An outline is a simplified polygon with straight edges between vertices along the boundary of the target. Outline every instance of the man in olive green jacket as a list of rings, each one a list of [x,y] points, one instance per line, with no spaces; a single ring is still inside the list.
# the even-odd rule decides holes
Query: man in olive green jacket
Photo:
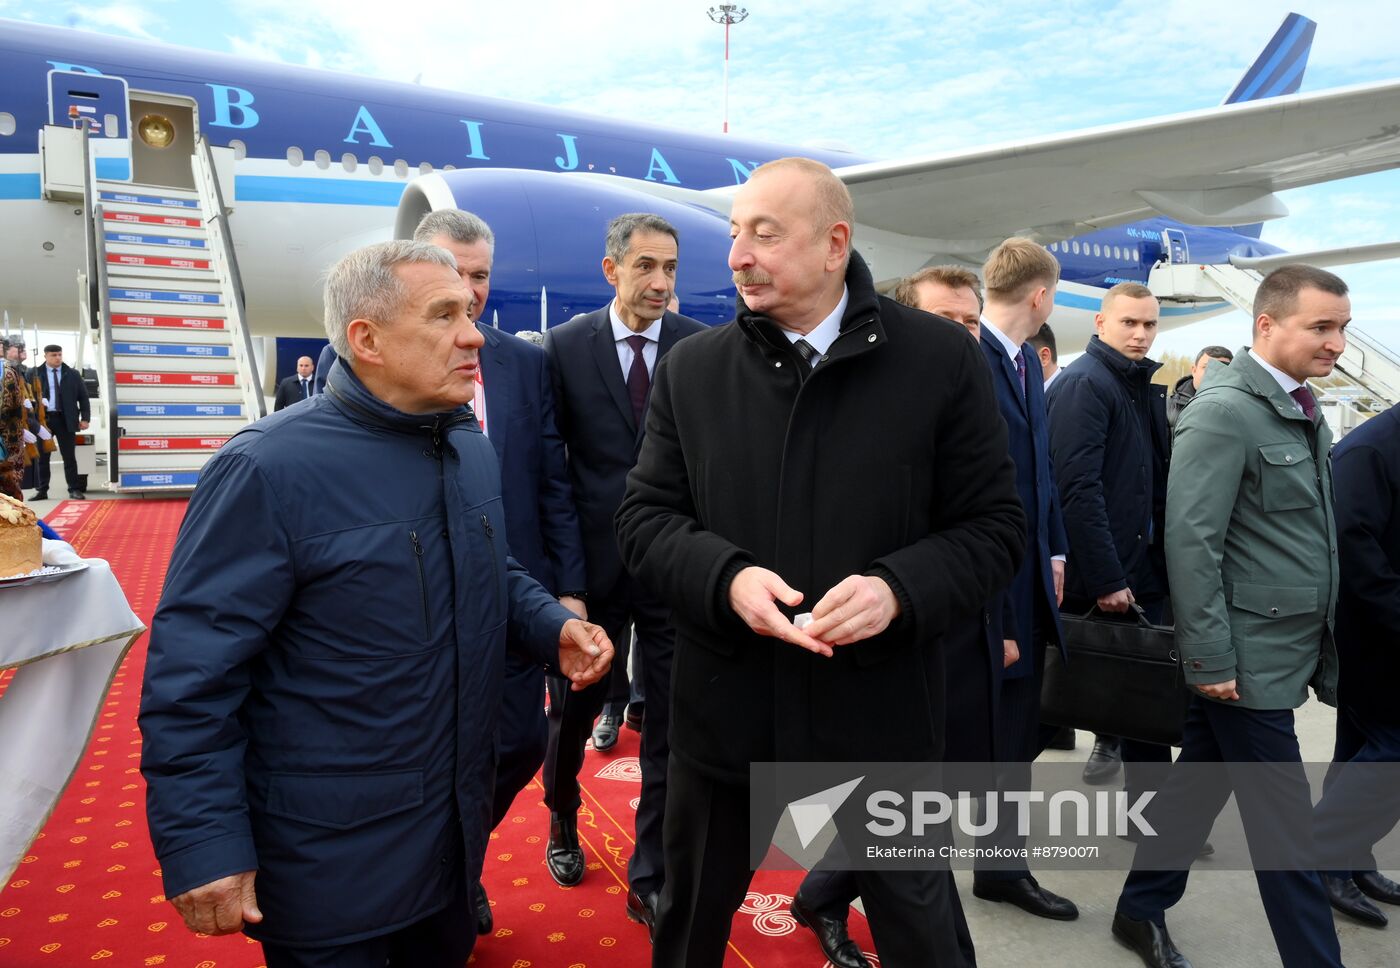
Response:
[[[1178,420],[1167,490],[1165,550],[1176,615],[1176,641],[1186,681],[1197,691],[1188,713],[1178,764],[1226,762],[1301,763],[1292,714],[1313,687],[1321,701],[1336,705],[1337,658],[1331,633],[1339,578],[1328,452],[1332,438],[1305,380],[1328,375],[1343,349],[1351,310],[1345,283],[1329,272],[1298,264],[1277,269],[1262,282],[1255,298],[1254,346],[1240,351],[1229,366],[1211,365],[1196,397]],[[1284,966],[1341,966],[1340,951],[1323,882],[1313,870],[1258,870],[1255,877]],[[1112,932],[1154,968],[1190,968],[1165,931],[1164,913],[1184,894],[1188,871],[1133,870],[1120,897]],[[1311,800],[1302,767],[1259,772],[1234,790],[1246,827],[1310,831]],[[1152,816],[1182,825],[1186,845],[1203,843],[1231,791],[1223,785],[1202,793],[1186,768],[1174,775],[1152,807]]]

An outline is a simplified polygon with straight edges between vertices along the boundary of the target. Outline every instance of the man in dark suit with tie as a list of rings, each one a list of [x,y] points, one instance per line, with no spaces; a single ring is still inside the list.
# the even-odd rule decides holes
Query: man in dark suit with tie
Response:
[[[1000,780],[1010,789],[1029,789],[1030,763],[1042,752],[1051,733],[1040,725],[1040,699],[1046,647],[1063,648],[1063,633],[1057,611],[1062,592],[1067,542],[1051,461],[1048,425],[1039,357],[1028,342],[1051,315],[1060,265],[1044,247],[1025,238],[1011,238],[993,250],[983,268],[986,296],[979,343],[989,367],[1000,413],[1008,429],[1010,453],[1016,469],[1016,488],[1026,515],[1027,552],[1002,601],[1001,623],[1004,642],[1004,666],[997,710],[996,759],[1005,765]],[[1079,914],[1074,902],[1044,889],[1026,868],[977,867],[972,891],[977,898],[1013,904],[1034,915],[1055,920],[1074,920]],[[1001,825],[988,837],[997,845],[1023,847],[1025,839],[1014,836],[1004,811]]]
[[[1296,264],[1275,269],[1257,287],[1253,342],[1226,367],[1212,365],[1197,395],[1177,423],[1165,508],[1165,555],[1176,619],[1175,640],[1185,682],[1195,690],[1184,725],[1181,752],[1167,782],[1145,811],[1149,824],[1174,836],[1175,848],[1163,858],[1150,838],[1142,839],[1117,905],[1112,932],[1151,968],[1190,968],[1167,931],[1164,914],[1184,895],[1190,869],[1169,869],[1201,847],[1232,792],[1230,782],[1203,786],[1204,764],[1267,763],[1268,769],[1229,771],[1250,845],[1288,850],[1296,860],[1312,857],[1313,807],[1294,726],[1294,709],[1307,701],[1310,686],[1322,702],[1335,706],[1338,667],[1333,628],[1338,585],[1338,550],[1328,452],[1333,438],[1305,381],[1330,375],[1344,348],[1351,311],[1345,282],[1327,271]],[[1281,865],[1261,863],[1254,876],[1284,968],[1338,968],[1343,964],[1323,878],[1292,859]]]
[[[1385,765],[1400,762],[1400,708],[1394,693],[1400,681],[1400,407],[1392,407],[1349,432],[1332,450],[1340,586],[1336,613],[1335,634],[1339,661],[1338,710],[1334,758],[1317,811],[1317,836],[1324,851],[1332,852],[1334,844],[1345,845],[1353,863],[1324,877],[1333,907],[1368,924],[1384,926],[1389,919],[1372,901],[1400,905],[1400,885],[1377,871],[1371,847],[1400,821],[1400,788]]]
[[[286,378],[279,383],[274,400],[274,412],[279,411],[295,403],[309,398],[319,391],[315,384],[313,360],[308,356],[304,356],[297,359],[296,374]]]
[[[454,255],[459,274],[474,296],[470,314],[484,340],[473,405],[474,414],[496,452],[500,465],[504,508],[510,552],[543,587],[580,618],[588,618],[583,596],[586,588],[583,545],[566,463],[564,444],[556,424],[554,395],[547,357],[541,348],[493,328],[479,325],[489,297],[495,238],[487,223],[472,213],[447,208],[429,213],[419,223],[413,238],[442,247]],[[507,654],[498,732],[498,761],[492,813],[492,829],[501,823],[519,792],[528,784],[545,759],[548,732],[544,711],[545,679],[543,667],[528,660],[519,648]],[[479,883],[473,900],[479,934],[491,932],[494,920],[484,888]]]
[[[47,426],[54,436],[63,460],[65,480],[70,498],[83,499],[82,482],[77,469],[75,434],[89,427],[90,407],[88,394],[82,376],[62,361],[62,346],[50,344],[44,347],[45,363],[37,369],[47,411]],[[46,498],[50,479],[50,452],[40,447],[35,500]]]
[[[667,606],[633,581],[621,561],[613,520],[643,440],[652,375],[659,360],[682,338],[704,330],[703,324],[665,309],[673,294],[678,261],[678,232],[657,215],[636,213],[617,216],[608,227],[602,269],[617,295],[609,305],[547,331],[545,345],[554,379],[560,431],[568,448],[568,464],[583,533],[589,612],[615,642],[623,642],[628,624],[634,625],[647,699],[641,750],[642,790],[636,817],[636,844],[629,865],[628,915],[651,929],[662,881],[661,825],[666,792],[670,684],[674,635]],[[577,836],[577,812],[581,802],[578,777],[585,746],[609,690],[607,682],[572,694],[550,678],[550,732],[544,779],[552,825],[545,859],[552,877],[564,887],[580,882],[585,861]],[[626,652],[614,660],[625,668]]]

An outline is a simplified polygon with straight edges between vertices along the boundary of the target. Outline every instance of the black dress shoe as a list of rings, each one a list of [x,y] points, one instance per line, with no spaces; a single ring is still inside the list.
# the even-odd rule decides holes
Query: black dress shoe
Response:
[[[71,499],[84,500],[85,496],[84,492],[76,489],[70,489],[68,493]]]
[[[1047,749],[1067,751],[1073,751],[1076,747],[1076,739],[1075,730],[1070,727],[1060,727],[1050,738],[1046,744]]]
[[[836,968],[871,968],[869,961],[865,958],[858,945],[849,938],[846,920],[823,916],[809,907],[799,893],[793,899],[790,910],[798,925],[809,928],[814,934],[826,958]]]
[[[648,931],[650,940],[654,941],[656,912],[660,893],[653,891],[641,896],[636,890],[629,890],[626,902],[626,914],[629,920],[645,925]]]
[[[493,915],[483,883],[478,880],[473,896],[473,909],[476,922],[478,935],[485,935],[490,934],[493,928]]]
[[[1117,775],[1121,767],[1121,742],[1115,737],[1097,737],[1082,774],[1083,782],[1092,785],[1103,785],[1112,781]]]
[[[1068,921],[1077,919],[1079,913],[1076,905],[1071,901],[1042,888],[1034,877],[1029,876],[1012,880],[987,878],[979,880],[974,877],[973,890],[974,896],[985,900],[1010,903],[1036,916],[1053,920]]]
[[[560,886],[569,887],[577,885],[583,878],[585,866],[583,852],[578,842],[576,816],[563,817],[551,812],[550,833],[546,851],[546,865],[552,877]]]
[[[595,750],[605,752],[613,748],[618,740],[621,717],[615,708],[611,706],[606,706],[598,720],[592,735],[592,739]]]
[[[41,489],[35,491],[35,492],[30,500],[33,501],[48,500],[48,494],[47,489]]]
[[[1375,927],[1385,927],[1388,923],[1388,917],[1362,894],[1355,882],[1349,878],[1340,878],[1324,874],[1323,879],[1329,902],[1334,909],[1364,924]]]
[[[639,702],[631,704],[627,707],[624,721],[624,725],[628,728],[640,732],[643,728],[645,704]]]
[[[1394,905],[1400,905],[1400,884],[1383,875],[1376,871],[1357,872],[1353,876],[1353,880],[1364,895],[1376,901]]]
[[[1138,921],[1127,917],[1121,913],[1115,913],[1112,925],[1112,935],[1138,954],[1148,968],[1192,968],[1190,961],[1183,956],[1173,943],[1166,928],[1149,921]]]

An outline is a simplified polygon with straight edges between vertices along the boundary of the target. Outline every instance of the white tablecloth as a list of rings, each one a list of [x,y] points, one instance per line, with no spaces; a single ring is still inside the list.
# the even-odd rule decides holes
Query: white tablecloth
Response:
[[[6,621],[0,628],[0,669],[18,667],[0,699],[0,889],[5,883],[48,818],[73,775],[97,721],[105,697],[122,659],[145,627],[131,609],[106,560],[87,558],[88,569],[52,582],[0,589],[0,613]],[[79,560],[71,546],[63,542],[44,541],[45,564],[59,564]]]

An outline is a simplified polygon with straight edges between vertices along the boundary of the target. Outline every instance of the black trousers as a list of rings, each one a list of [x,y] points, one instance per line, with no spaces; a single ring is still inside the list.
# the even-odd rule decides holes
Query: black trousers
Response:
[[[670,763],[668,808],[665,819],[666,881],[661,893],[652,960],[653,968],[721,968],[735,913],[742,904],[753,876],[749,859],[750,804],[748,787],[719,782],[674,756]],[[964,952],[972,943],[949,870],[922,871],[860,871],[849,873],[864,903],[882,968],[965,968],[971,964]],[[761,822],[767,835],[771,835],[781,810],[777,808]]]
[[[548,737],[548,729],[544,708],[545,674],[542,668],[518,656],[513,651],[507,653],[501,705],[498,722],[498,757],[492,813],[492,829],[499,825],[509,811],[515,798],[530,782],[545,760]]]
[[[1297,770],[1273,770],[1251,775],[1251,781],[1233,784],[1250,849],[1291,836],[1288,832],[1309,829],[1312,809],[1309,787],[1302,766],[1292,710],[1257,710],[1196,697],[1189,708],[1178,763],[1248,763],[1299,764]],[[1329,903],[1319,873],[1299,870],[1255,870],[1256,882],[1284,968],[1342,968],[1340,950]],[[1149,810],[1150,822],[1168,824],[1172,818],[1189,818],[1193,828],[1175,831],[1193,851],[1204,843],[1216,818],[1230,797],[1230,785],[1193,782],[1194,776],[1175,771]],[[1127,917],[1164,924],[1165,911],[1176,904],[1184,894],[1190,870],[1132,870],[1125,883],[1116,908]]]
[[[384,935],[344,945],[306,948],[263,943],[266,968],[463,968],[471,954],[476,938],[476,923],[465,891],[458,891],[451,902],[442,910],[408,926]]]
[[[53,434],[63,462],[66,486],[70,490],[82,490],[82,485],[76,464],[75,436],[78,431],[78,425],[76,419],[70,427],[65,411],[48,410],[46,421],[47,426]],[[51,481],[50,462],[51,453],[40,446],[35,482],[37,490],[48,490]]]
[[[1343,703],[1338,712],[1333,762],[1324,781],[1324,794],[1315,809],[1315,836],[1324,857],[1346,856],[1350,868],[1329,871],[1337,877],[1350,877],[1353,873],[1375,871],[1377,866],[1371,848],[1400,823],[1400,783],[1393,782],[1393,771],[1377,765],[1400,763],[1400,726],[1374,722]]]
[[[635,582],[625,576],[611,594],[588,603],[590,620],[603,627],[614,644],[620,641],[631,623],[636,631],[635,648],[641,652],[647,702],[641,742],[642,789],[636,816],[636,842],[629,865],[629,883],[641,895],[660,890],[663,877],[662,856],[662,820],[667,799],[667,764],[669,757],[670,680],[675,643],[669,608],[642,590]],[[581,691],[573,693],[565,680],[551,676],[548,748],[544,765],[545,802],[552,812],[567,816],[575,815],[581,803],[578,775],[593,725],[612,687],[608,678]],[[615,656],[614,662],[626,662],[625,656]]]

